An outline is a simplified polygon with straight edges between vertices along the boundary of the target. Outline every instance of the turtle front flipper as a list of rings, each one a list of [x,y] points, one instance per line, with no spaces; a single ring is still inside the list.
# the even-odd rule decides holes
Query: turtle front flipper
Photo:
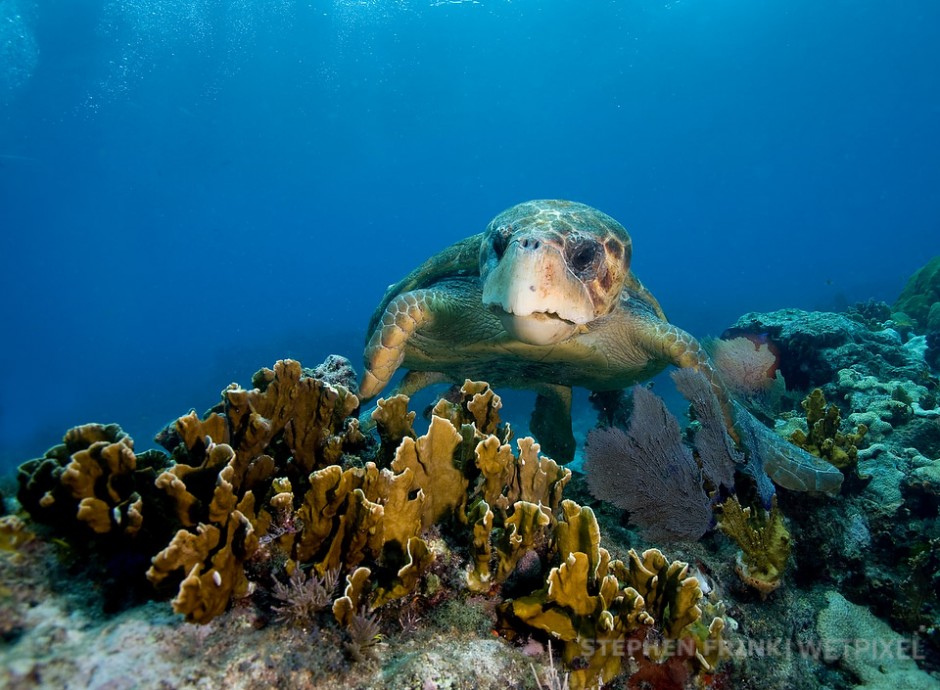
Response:
[[[567,463],[574,459],[576,444],[572,429],[571,417],[572,389],[566,386],[543,384],[535,389],[537,393],[536,404],[530,420],[530,429],[540,444],[542,452],[560,463]]]
[[[435,290],[420,289],[398,295],[388,303],[383,314],[376,324],[364,352],[365,369],[359,388],[359,397],[363,400],[368,400],[376,396],[387,384],[404,360],[406,344],[416,331],[432,322],[434,318],[435,306],[438,296]]]
[[[480,243],[482,238],[482,233],[458,241],[424,262],[401,280],[388,288],[382,300],[371,317],[368,329],[370,333],[374,332],[383,316],[388,310],[393,300],[406,293],[429,287],[436,281],[444,277],[460,275],[479,274]]]
[[[661,359],[679,368],[690,368],[702,373],[708,381],[720,404],[728,433],[736,442],[741,441],[735,427],[735,418],[727,391],[707,354],[697,340],[688,333],[664,321],[653,321],[647,332],[646,346],[656,358]]]
[[[706,352],[691,335],[665,322],[657,322],[650,331],[652,335],[647,342],[652,351],[661,353],[662,358],[680,368],[691,368],[700,372],[706,377],[720,404],[729,435],[738,443],[742,443],[742,434],[739,429],[743,431],[743,444],[749,453],[759,455],[764,470],[776,484],[790,490],[820,492],[837,495],[844,479],[839,469],[790,443],[765,427],[740,405],[733,406],[725,387]]]
[[[738,426],[741,430],[745,446],[751,452],[758,452],[761,457],[761,463],[765,472],[776,484],[789,490],[807,492],[817,492],[835,495],[839,493],[844,477],[839,469],[822,459],[812,455],[803,449],[787,441],[765,426],[739,404],[735,404]]]

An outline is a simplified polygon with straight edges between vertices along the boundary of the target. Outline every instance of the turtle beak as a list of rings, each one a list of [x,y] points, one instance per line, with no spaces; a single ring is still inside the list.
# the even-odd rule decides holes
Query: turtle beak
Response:
[[[557,343],[573,334],[579,326],[594,319],[594,308],[587,289],[568,269],[562,252],[555,246],[531,236],[513,239],[498,263],[485,279],[483,287],[483,304],[497,312],[505,329],[518,340],[535,345],[545,345]]]

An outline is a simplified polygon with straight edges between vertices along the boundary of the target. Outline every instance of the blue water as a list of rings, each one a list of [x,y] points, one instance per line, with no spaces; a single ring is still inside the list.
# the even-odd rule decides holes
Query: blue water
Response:
[[[503,208],[528,198],[563,197],[590,203],[619,219],[634,235],[634,269],[661,301],[672,321],[698,335],[718,333],[743,312],[789,306],[827,309],[870,298],[894,301],[908,275],[940,250],[940,7],[936,0],[687,0],[665,1],[545,0],[417,1],[5,0],[0,2],[0,275],[2,282],[0,357],[0,467],[9,467],[57,442],[67,427],[88,421],[120,422],[143,448],[162,424],[189,409],[213,405],[221,388],[286,355],[312,365],[331,352],[346,354],[359,366],[366,323],[385,288],[426,257],[482,227]]]

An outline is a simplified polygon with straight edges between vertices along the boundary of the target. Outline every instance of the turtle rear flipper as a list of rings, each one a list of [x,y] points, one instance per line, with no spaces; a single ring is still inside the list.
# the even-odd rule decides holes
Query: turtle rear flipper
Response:
[[[537,392],[536,404],[530,420],[530,430],[538,440],[542,452],[560,463],[567,463],[574,459],[576,444],[572,429],[571,413],[572,399],[572,389],[565,386],[544,384],[536,388]]]

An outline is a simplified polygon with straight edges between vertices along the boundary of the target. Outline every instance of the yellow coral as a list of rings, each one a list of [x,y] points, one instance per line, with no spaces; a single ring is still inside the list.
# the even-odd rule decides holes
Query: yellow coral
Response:
[[[494,514],[485,500],[478,500],[468,513],[468,520],[472,529],[472,536],[471,551],[473,559],[473,566],[467,574],[467,585],[471,590],[479,592],[488,590],[492,582],[491,562],[492,554],[491,535],[493,528]]]
[[[345,567],[355,567],[366,559],[395,569],[392,575],[377,583],[376,600],[384,603],[412,591],[433,558],[423,541],[417,537],[421,527],[425,503],[424,493],[419,488],[414,494],[414,473],[410,468],[399,474],[387,469],[378,469],[374,463],[368,463],[363,467],[343,470],[338,466],[331,466],[310,474],[311,485],[298,510],[298,517],[303,526],[294,543],[292,558],[296,561],[315,560],[315,569],[322,574]]]
[[[581,506],[572,500],[564,500],[562,504],[563,518],[556,527],[556,544],[559,555],[562,560],[566,560],[570,554],[580,552],[587,555],[592,572],[596,572],[602,560],[599,525],[593,512],[589,507]]]
[[[242,564],[257,550],[258,538],[252,520],[255,516],[253,494],[249,492],[227,518],[224,525],[199,524],[196,533],[181,529],[166,548],[155,556],[146,577],[157,586],[174,572],[182,570],[185,576],[173,601],[174,611],[184,615],[189,622],[205,623],[223,612],[233,596],[244,596],[249,588]]]
[[[532,549],[536,542],[543,537],[544,530],[552,523],[550,514],[541,505],[518,500],[513,506],[512,513],[505,521],[500,536],[495,540],[498,559],[496,575],[498,581],[503,581],[510,575],[521,557]]]
[[[397,571],[395,579],[391,583],[378,587],[371,603],[372,608],[377,608],[393,600],[407,595],[416,589],[420,578],[427,570],[434,560],[434,556],[425,541],[418,537],[412,537],[407,540],[406,551],[406,563]]]
[[[27,529],[26,524],[23,520],[16,516],[12,515],[0,517],[0,550],[16,553],[20,547],[33,540],[35,536],[31,531]]]
[[[700,622],[702,593],[697,580],[688,576],[688,564],[679,561],[669,562],[660,551],[651,548],[640,555],[631,549],[627,565],[611,557],[601,545],[596,518],[590,509],[567,500],[562,502],[563,517],[556,525],[555,536],[560,564],[549,572],[544,589],[513,601],[504,609],[528,625],[545,631],[563,642],[563,659],[571,667],[570,680],[571,688],[586,688],[609,682],[620,672],[627,645],[646,639],[646,626],[656,626],[667,640],[689,639],[696,651],[693,663],[700,668],[710,668],[714,662],[701,653],[709,650],[706,640],[720,636],[723,621],[706,626]],[[653,644],[642,646],[652,655],[648,658],[637,654],[636,660],[655,664],[670,647],[664,644],[658,652]]]
[[[266,449],[276,435],[282,432],[296,462],[305,472],[338,462],[345,447],[359,445],[363,439],[356,422],[346,420],[359,403],[356,396],[341,386],[334,387],[316,378],[302,376],[303,372],[299,362],[287,359],[278,361],[273,369],[262,369],[252,378],[256,388],[249,391],[233,385],[224,390],[225,413],[232,431],[232,441],[237,452],[251,459]]]
[[[679,640],[684,629],[699,620],[702,612],[698,605],[703,595],[697,578],[688,576],[688,564],[680,561],[671,562],[657,549],[648,549],[640,555],[632,548],[628,553],[627,565],[615,560],[612,569],[622,583],[633,588],[643,597],[646,609],[657,623],[667,638]]]
[[[474,535],[471,550],[475,564],[468,575],[468,587],[481,592],[509,577],[521,557],[528,551],[545,540],[555,522],[552,511],[558,507],[563,488],[571,476],[570,470],[560,467],[551,459],[539,456],[539,446],[530,437],[518,440],[519,456],[514,456],[508,444],[501,444],[496,436],[491,435],[478,442],[475,451],[475,464],[482,477],[473,495],[475,500],[469,516]],[[490,559],[495,550],[497,557],[495,580],[490,569]]]
[[[382,466],[387,466],[393,458],[395,451],[405,437],[416,438],[413,426],[415,412],[407,409],[409,398],[402,393],[388,398],[379,398],[371,415],[371,421],[375,423],[380,439],[379,461]]]
[[[227,444],[219,443],[206,447],[202,463],[197,466],[182,464],[176,464],[159,475],[155,481],[155,486],[168,494],[172,499],[175,506],[176,514],[183,526],[192,527],[206,517],[201,514],[204,508],[204,502],[188,489],[188,482],[200,482],[200,477],[211,477],[218,474],[235,456],[234,450]]]
[[[445,418],[458,429],[465,425],[471,425],[474,429],[474,435],[478,440],[490,435],[496,436],[503,443],[508,443],[512,435],[508,424],[503,424],[499,414],[502,404],[501,399],[486,382],[467,379],[460,389],[460,399],[456,402],[442,397],[434,406],[432,414]]]
[[[360,567],[347,576],[347,584],[344,591],[344,595],[334,601],[332,608],[335,618],[342,627],[348,628],[354,615],[361,609],[366,606],[366,589],[372,571],[366,567]]]
[[[737,557],[736,572],[745,583],[758,591],[765,597],[780,586],[791,548],[790,536],[774,497],[771,512],[760,519],[754,518],[750,507],[743,508],[733,496],[720,506],[719,529],[734,540],[742,550]]]
[[[455,454],[462,441],[462,437],[451,423],[442,417],[433,416],[427,433],[416,440],[406,436],[397,450],[391,466],[395,471],[402,472],[408,468],[414,473],[416,485],[422,489],[426,497],[422,526],[426,528],[449,515],[459,521],[465,522],[464,508],[467,498],[466,493],[469,484],[460,467],[455,464]]]
[[[191,412],[177,419],[174,426],[178,435],[186,447],[191,451],[201,445],[207,447],[212,443],[230,443],[228,423],[226,417],[213,412],[207,416],[204,420],[199,418],[195,411]]]
[[[790,441],[815,456],[826,460],[836,467],[842,470],[852,467],[856,464],[858,448],[869,428],[863,424],[858,425],[855,432],[845,433],[841,431],[841,414],[839,408],[834,404],[827,405],[822,389],[816,388],[800,403],[806,414],[808,433],[798,429],[791,434]]]

